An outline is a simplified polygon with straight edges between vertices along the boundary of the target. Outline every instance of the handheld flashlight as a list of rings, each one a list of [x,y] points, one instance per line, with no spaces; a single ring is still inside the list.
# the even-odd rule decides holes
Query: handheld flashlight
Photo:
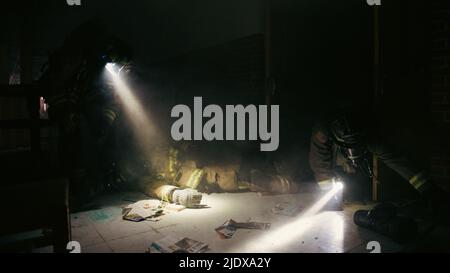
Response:
[[[325,206],[323,210],[328,211],[342,211],[343,209],[343,196],[344,182],[341,180],[337,178],[333,178],[332,181],[332,187],[330,191],[332,191],[333,195],[332,196]]]

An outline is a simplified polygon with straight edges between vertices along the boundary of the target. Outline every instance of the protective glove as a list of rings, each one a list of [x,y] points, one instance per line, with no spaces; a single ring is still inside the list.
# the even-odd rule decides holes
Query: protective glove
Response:
[[[322,193],[326,195],[327,194],[332,191],[334,191],[334,195],[325,203],[322,209],[322,211],[342,211],[343,209],[343,191],[341,187],[340,189],[338,183],[343,183],[342,181],[337,178],[332,178],[334,179],[330,179],[318,182],[319,187]]]
[[[199,206],[203,195],[196,190],[192,189],[184,189],[182,190],[174,190],[172,194],[172,202],[183,205],[184,206],[188,208],[193,208]]]

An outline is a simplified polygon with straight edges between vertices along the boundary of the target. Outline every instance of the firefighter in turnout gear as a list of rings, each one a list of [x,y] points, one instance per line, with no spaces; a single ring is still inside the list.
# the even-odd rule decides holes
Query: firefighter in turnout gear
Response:
[[[151,156],[151,160],[145,174],[132,177],[130,179],[137,189],[147,195],[167,202],[180,204],[186,207],[193,208],[200,206],[202,195],[196,188],[203,177],[201,169],[196,168],[194,161],[188,161],[182,165],[182,155],[186,150],[186,146],[182,145],[179,148],[174,145],[162,145],[154,150]],[[183,176],[188,178],[189,183],[183,183]],[[123,165],[131,164],[129,162],[124,162]]]
[[[197,151],[187,143],[177,143],[161,149],[153,153],[154,160],[152,175],[143,176],[139,178],[137,184],[139,189],[147,195],[169,202],[178,203],[187,207],[199,207],[202,197],[202,193],[225,192],[254,191],[275,194],[280,194],[295,193],[299,191],[297,184],[286,176],[270,174],[265,171],[261,171],[254,169],[245,171],[241,167],[243,164],[241,156],[228,150],[226,154],[222,151],[222,156],[220,161],[214,162],[209,156]]]
[[[76,29],[66,38],[62,46],[50,55],[46,68],[38,82],[48,90],[47,101],[49,105],[49,119],[55,121],[59,129],[59,149],[62,171],[70,179],[71,193],[86,199],[105,187],[100,181],[105,181],[105,174],[113,161],[112,149],[113,141],[111,136],[114,125],[119,116],[120,111],[111,85],[108,85],[104,78],[105,64],[109,62],[114,62],[123,65],[127,63],[130,55],[129,50],[124,43],[109,35],[99,23],[90,20]]]
[[[426,201],[434,212],[441,215],[448,211],[448,204],[446,194],[434,184],[424,171],[418,168],[407,158],[383,143],[380,138],[373,132],[369,132],[363,120],[361,120],[362,116],[351,112],[339,112],[317,122],[313,128],[310,144],[310,150],[309,159],[311,168],[320,187],[324,189],[328,188],[334,179],[350,180],[354,179],[356,182],[373,177],[371,166],[372,161],[371,156],[374,155],[408,182]]]
[[[405,157],[396,153],[379,142],[379,138],[370,138],[367,132],[364,132],[361,125],[357,120],[345,115],[341,115],[317,123],[314,127],[312,133],[309,158],[311,167],[314,173],[315,178],[319,185],[341,174],[355,174],[359,171],[371,179],[372,175],[370,153],[377,156],[382,161],[406,180],[419,192],[423,192],[430,187],[430,182],[424,172],[415,168],[411,162]]]

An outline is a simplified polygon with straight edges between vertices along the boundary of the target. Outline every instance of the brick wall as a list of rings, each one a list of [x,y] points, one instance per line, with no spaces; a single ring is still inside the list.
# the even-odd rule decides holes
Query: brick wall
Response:
[[[432,22],[431,37],[432,41],[431,46],[432,57],[431,70],[431,106],[432,118],[434,130],[432,139],[437,140],[432,143],[433,148],[431,158],[431,175],[439,184],[450,190],[450,91],[450,1],[436,0],[432,2]]]

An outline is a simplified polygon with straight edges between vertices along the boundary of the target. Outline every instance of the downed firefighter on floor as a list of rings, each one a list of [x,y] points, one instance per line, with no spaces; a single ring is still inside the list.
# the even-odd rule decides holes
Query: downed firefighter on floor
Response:
[[[195,207],[200,204],[202,193],[221,192],[255,191],[269,193],[297,193],[298,187],[291,176],[285,175],[273,168],[262,167],[256,168],[249,167],[249,162],[244,162],[241,155],[236,155],[233,160],[213,162],[207,158],[200,163],[191,153],[190,145],[183,143],[168,144],[166,139],[150,139],[148,143],[138,143],[135,139],[135,134],[124,114],[124,106],[118,99],[113,84],[104,79],[105,65],[113,63],[122,67],[119,73],[126,73],[126,80],[139,81],[131,63],[131,50],[124,42],[112,36],[101,23],[94,20],[81,25],[68,35],[62,46],[49,56],[49,62],[38,83],[48,88],[49,118],[58,124],[62,174],[70,178],[71,204],[76,207],[83,207],[95,197],[108,190],[137,189],[150,196],[169,202],[182,204],[187,207]]]
[[[291,176],[278,173],[274,168],[270,171],[253,168],[243,161],[239,155],[234,155],[228,160],[222,160],[220,164],[207,159],[203,165],[201,160],[193,160],[195,153],[188,143],[177,144],[158,149],[152,156],[152,164],[140,164],[146,168],[138,172],[130,170],[137,167],[132,161],[122,161],[118,168],[122,171],[122,178],[147,195],[168,202],[176,203],[192,208],[200,206],[203,193],[234,192],[251,191],[272,194],[290,194],[299,192],[299,186]]]

